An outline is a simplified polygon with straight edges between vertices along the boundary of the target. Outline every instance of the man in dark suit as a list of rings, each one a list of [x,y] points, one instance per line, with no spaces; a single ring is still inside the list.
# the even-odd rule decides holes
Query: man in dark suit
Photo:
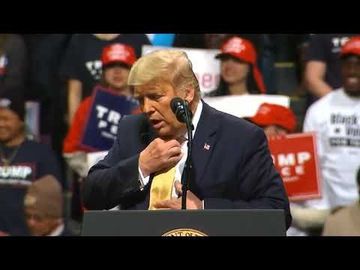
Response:
[[[261,129],[243,120],[218,111],[201,101],[199,84],[192,70],[191,63],[184,52],[173,50],[162,50],[145,55],[136,62],[130,72],[128,82],[133,89],[135,98],[139,100],[143,115],[125,116],[119,123],[117,139],[106,157],[90,169],[89,174],[84,183],[83,190],[84,205],[88,209],[111,209],[120,204],[122,209],[181,209],[181,194],[182,196],[180,180],[187,154],[187,142],[186,125],[179,122],[170,107],[171,100],[176,96],[188,102],[192,114],[193,134],[194,138],[192,156],[193,163],[186,203],[188,209],[285,209],[287,229],[291,222],[288,199],[281,178],[275,169],[268,149],[266,137]],[[162,190],[161,181],[156,178],[164,172],[168,173],[175,166],[171,181],[172,189],[165,199],[155,199],[156,190]]]

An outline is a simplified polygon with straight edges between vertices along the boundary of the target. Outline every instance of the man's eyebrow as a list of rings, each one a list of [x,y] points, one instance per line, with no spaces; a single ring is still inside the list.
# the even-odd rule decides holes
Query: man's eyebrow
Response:
[[[165,92],[160,88],[149,87],[149,89],[148,87],[145,93],[134,92],[134,97],[137,96],[145,96],[157,94],[162,94]]]

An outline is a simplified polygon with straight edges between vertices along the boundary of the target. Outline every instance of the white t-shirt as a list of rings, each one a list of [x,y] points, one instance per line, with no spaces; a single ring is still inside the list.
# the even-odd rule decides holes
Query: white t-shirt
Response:
[[[349,205],[358,199],[358,190],[356,182],[356,175],[357,171],[360,166],[360,98],[356,98],[346,95],[343,88],[340,88],[331,92],[313,104],[308,110],[305,117],[303,131],[308,132],[312,131],[316,132],[316,139],[318,156],[320,164],[320,174],[322,182],[322,198],[318,199],[308,200],[298,205],[319,209],[330,209],[339,206]]]

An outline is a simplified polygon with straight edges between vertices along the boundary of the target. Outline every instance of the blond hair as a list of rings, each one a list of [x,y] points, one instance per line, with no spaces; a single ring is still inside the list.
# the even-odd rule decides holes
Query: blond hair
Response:
[[[164,81],[170,83],[176,89],[182,90],[189,86],[193,87],[195,91],[195,95],[199,98],[200,90],[198,81],[192,69],[192,64],[185,52],[179,50],[169,49],[167,50],[158,50],[150,53],[138,59],[132,67],[129,74],[128,81],[128,86],[138,86],[153,82]]]

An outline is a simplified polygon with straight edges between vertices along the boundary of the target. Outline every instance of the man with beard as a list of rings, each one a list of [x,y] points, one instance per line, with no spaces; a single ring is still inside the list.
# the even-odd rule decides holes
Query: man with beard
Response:
[[[343,83],[342,87],[329,93],[311,106],[307,112],[304,123],[304,132],[316,132],[317,142],[317,151],[320,163],[320,168],[322,183],[322,198],[314,200],[309,200],[300,205],[292,205],[291,210],[293,217],[293,221],[294,231],[289,230],[288,235],[302,235],[312,233],[319,234],[326,218],[329,212],[334,209],[352,204],[358,199],[358,190],[354,175],[355,175],[359,165],[360,155],[360,35],[350,39],[341,49],[341,71]]]

